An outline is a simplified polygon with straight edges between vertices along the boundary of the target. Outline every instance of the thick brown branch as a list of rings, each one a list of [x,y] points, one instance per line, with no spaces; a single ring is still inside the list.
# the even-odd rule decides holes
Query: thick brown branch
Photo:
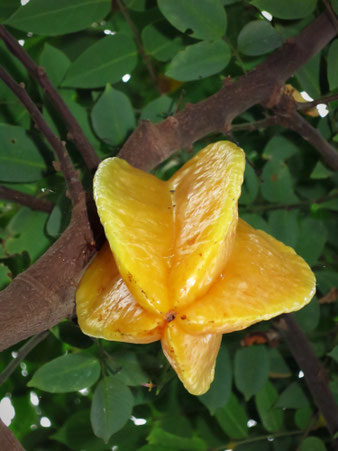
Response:
[[[137,167],[148,170],[167,158],[174,152],[183,148],[190,148],[194,142],[210,133],[227,131],[234,118],[254,105],[268,101],[293,74],[307,61],[315,54],[328,44],[337,33],[327,13],[324,13],[292,40],[287,41],[282,47],[272,54],[261,64],[255,69],[232,84],[227,83],[220,91],[203,101],[193,105],[188,104],[183,111],[157,124],[143,121],[122,148],[119,156],[127,160]]]
[[[53,132],[43,117],[41,113],[35,104],[28,95],[23,84],[16,83],[8,73],[0,65],[0,77],[9,88],[18,98],[24,105],[34,121],[37,128],[41,131],[56,153],[59,161],[61,171],[65,178],[68,188],[70,197],[73,203],[76,204],[83,189],[80,181],[67,152],[65,145]]]
[[[0,186],[0,199],[7,200],[30,208],[33,210],[43,211],[49,213],[53,208],[53,203],[46,199],[41,199],[31,195],[15,190]]]
[[[65,122],[68,129],[68,136],[75,144],[78,150],[81,154],[88,168],[94,170],[100,162],[100,160],[92,146],[83,132],[77,121],[59,94],[50,81],[43,67],[39,67],[30,57],[20,45],[6,29],[4,26],[0,25],[0,35],[10,52],[19,59],[21,63],[25,66],[29,73],[40,85],[46,93]]]
[[[65,318],[73,316],[74,312],[74,296],[82,271],[95,251],[95,242],[87,214],[87,207],[85,197],[81,195],[79,203],[75,205],[70,225],[58,240],[48,250],[43,256],[24,272],[17,276],[9,286],[1,292],[0,301],[0,351],[30,336],[50,328]]]
[[[328,385],[328,376],[324,368],[319,360],[314,353],[307,339],[291,314],[281,316],[277,326],[284,336],[290,350],[298,364],[304,373],[306,381],[316,404],[321,411],[327,423],[327,427],[332,435],[338,432],[338,405],[336,404]],[[338,441],[336,440],[334,449],[338,449]]]
[[[24,449],[15,436],[7,426],[3,423],[1,419],[0,420],[0,440],[1,446],[3,450],[18,451],[25,451]]]

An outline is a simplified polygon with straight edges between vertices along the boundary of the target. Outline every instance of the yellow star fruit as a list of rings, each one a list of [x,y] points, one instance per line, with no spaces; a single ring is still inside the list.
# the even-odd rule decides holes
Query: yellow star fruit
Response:
[[[97,254],[87,269],[79,285],[76,296],[78,321],[83,332],[91,336],[131,343],[149,343],[160,339],[165,355],[188,391],[197,396],[207,391],[213,379],[216,359],[223,334],[245,328],[256,322],[269,319],[279,314],[300,309],[311,300],[315,290],[315,277],[305,261],[291,249],[262,231],[256,230],[238,218],[237,203],[240,195],[245,163],[244,151],[231,142],[221,141],[204,148],[167,181],[162,181],[149,174],[134,168],[120,158],[108,158],[100,164],[94,180],[94,195],[98,211],[108,242]]]

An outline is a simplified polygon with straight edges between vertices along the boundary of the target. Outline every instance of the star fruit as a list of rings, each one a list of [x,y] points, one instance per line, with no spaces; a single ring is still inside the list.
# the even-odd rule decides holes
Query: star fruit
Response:
[[[76,296],[78,322],[83,332],[91,336],[129,343],[149,343],[160,340],[165,355],[190,394],[201,395],[207,391],[213,379],[216,359],[223,334],[243,329],[261,320],[267,320],[280,314],[300,309],[311,300],[315,289],[315,278],[308,265],[295,251],[262,231],[254,229],[238,217],[237,203],[241,192],[245,162],[244,151],[230,142],[222,141],[205,147],[167,181],[162,181],[150,174],[137,169],[118,158],[108,158],[101,163],[94,178],[94,196],[100,218],[108,241],[95,257],[82,277]]]

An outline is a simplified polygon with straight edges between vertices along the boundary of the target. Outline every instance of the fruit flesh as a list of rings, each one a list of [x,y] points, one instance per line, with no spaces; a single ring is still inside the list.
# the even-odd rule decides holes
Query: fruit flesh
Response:
[[[78,321],[83,332],[91,336],[112,340],[133,343],[149,343],[160,339],[164,323],[161,317],[150,313],[143,309],[132,296],[120,275],[108,242],[96,255],[82,278],[76,294],[76,301]]]
[[[187,332],[196,334],[205,333],[226,333],[246,328],[256,322],[269,319],[280,314],[298,310],[308,303],[314,295],[315,289],[315,278],[311,270],[304,260],[296,254],[294,250],[262,231],[256,230],[240,219],[238,224],[233,252],[217,280],[205,295],[198,299],[191,305],[181,311],[177,318],[180,325]]]
[[[214,376],[216,359],[221,342],[222,336],[213,334],[201,335],[195,336],[188,334],[181,329],[174,320],[168,324],[162,337],[162,349],[168,360],[187,390],[194,395],[200,395],[206,392],[209,388]]]
[[[175,205],[173,258],[169,278],[169,285],[174,310],[192,302],[198,296],[204,294],[221,270],[231,251],[233,238],[238,219],[237,202],[240,195],[245,161],[244,152],[234,144],[230,142],[220,142],[208,146],[182,167],[169,181],[170,189],[173,195],[173,201]]]
[[[163,314],[170,309],[167,289],[168,263],[171,250],[173,230],[170,193],[164,182],[149,174],[134,168],[124,161],[117,158],[108,158],[101,163],[94,179],[94,196],[100,218],[120,272],[129,289],[143,307],[152,312]]]
[[[237,203],[243,178],[245,158],[242,150],[231,142],[221,142],[208,146],[193,158],[167,182],[160,181],[153,176],[138,170],[118,158],[106,159],[99,167],[94,180],[94,194],[100,218],[121,274],[131,292],[145,309],[163,315],[167,312],[192,302],[197,296],[203,294],[221,270],[221,266],[230,254],[234,231],[237,224]]]

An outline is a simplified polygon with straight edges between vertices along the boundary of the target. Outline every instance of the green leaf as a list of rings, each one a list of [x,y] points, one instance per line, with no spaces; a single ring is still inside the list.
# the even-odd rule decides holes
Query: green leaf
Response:
[[[314,330],[318,326],[320,315],[320,307],[318,302],[316,298],[313,298],[311,302],[300,310],[293,313],[295,318],[301,327],[305,332],[310,332]]]
[[[166,72],[166,76],[173,78],[180,81],[185,81],[196,80],[213,75],[223,70],[229,62],[231,58],[231,51],[228,45],[222,40],[217,40],[211,42],[205,41],[188,46],[177,54],[170,63]]]
[[[165,95],[163,95],[148,103],[142,110],[140,119],[145,120],[149,120],[153,122],[159,122],[161,121],[174,112],[175,103],[171,98]]]
[[[293,186],[293,179],[287,166],[284,162],[276,159],[272,159],[265,164],[262,173],[263,182],[261,185],[261,191],[264,198],[269,201],[274,203],[289,204],[297,202],[298,199],[294,193]]]
[[[338,15],[338,0],[331,0],[331,5],[335,13]]]
[[[316,219],[306,217],[301,220],[300,224],[299,233],[299,239],[295,248],[296,252],[304,258],[310,266],[314,265],[318,260],[322,253],[327,239],[327,230],[323,221]]]
[[[289,367],[286,363],[283,357],[277,348],[270,348],[268,351],[269,355],[270,367],[270,377],[290,377],[292,373]]]
[[[285,408],[292,409],[296,409],[304,407],[308,407],[309,401],[299,383],[298,382],[294,382],[288,386],[281,394],[279,399],[275,405],[275,407]]]
[[[281,241],[288,246],[295,247],[298,237],[298,212],[294,210],[293,211],[283,210],[276,210],[269,213],[269,218],[268,222],[270,227],[271,233],[275,238]]]
[[[92,402],[90,416],[92,427],[95,435],[107,442],[112,435],[123,427],[127,422],[132,412],[133,404],[133,397],[129,388],[119,380],[113,376],[103,378],[95,389]]]
[[[284,0],[254,0],[250,2],[262,11],[263,10],[267,11],[273,16],[280,19],[286,19],[288,20],[304,18],[313,13],[316,7],[317,0],[300,0],[287,2]]]
[[[5,23],[17,29],[42,35],[55,36],[70,33],[84,29],[90,26],[93,22],[102,20],[108,14],[110,7],[110,0],[73,0],[70,2],[67,0],[59,0],[56,2],[53,0],[30,0],[28,4],[19,8]]]
[[[64,424],[50,437],[53,439],[65,445],[71,449],[91,451],[100,451],[107,448],[102,440],[94,436],[91,428],[90,419],[90,411],[89,410],[81,410],[68,417]]]
[[[338,362],[338,345],[337,345],[326,355],[328,355],[337,362]]]
[[[20,8],[20,0],[1,0],[0,9],[0,24],[4,21],[14,13],[16,9]]]
[[[310,421],[313,414],[313,409],[309,406],[301,408],[300,408],[295,411],[295,415],[294,418],[296,426],[301,429],[306,429],[308,426]]]
[[[0,181],[5,182],[20,182],[20,183],[36,181],[42,178],[46,169],[45,162],[32,141],[27,135],[24,129],[20,127],[4,124],[0,124]]]
[[[34,261],[48,248],[52,241],[45,235],[44,230],[48,214],[40,211],[33,211],[27,207],[25,207],[20,209],[16,215],[11,220],[8,225],[8,230],[12,236],[6,240],[5,245],[6,253],[10,255],[19,254],[25,251],[30,255],[32,261]]]
[[[302,443],[300,449],[300,451],[327,451],[327,449],[324,443],[320,438],[316,437],[307,437]]]
[[[56,238],[61,235],[61,234],[69,223],[71,214],[71,204],[70,199],[63,194],[59,198],[56,205],[55,205],[48,218],[46,225],[46,232],[50,237]]]
[[[241,196],[239,200],[239,204],[249,205],[253,203],[257,196],[259,191],[259,186],[260,182],[253,168],[248,164],[247,164],[245,168],[244,179],[244,183],[242,187],[242,191]]]
[[[327,68],[328,73],[328,77],[329,87],[331,91],[335,90],[338,86],[338,39],[335,39],[330,46],[328,53],[327,59],[328,69]]]
[[[77,325],[70,321],[66,321],[59,323],[53,331],[56,336],[62,341],[72,346],[77,348],[84,349],[92,346],[94,342],[92,338],[84,334]]]
[[[256,394],[255,399],[257,409],[263,424],[265,428],[268,432],[276,432],[280,431],[283,427],[283,410],[274,408],[274,405],[278,399],[278,393],[274,386],[271,382],[267,381],[261,390]]]
[[[223,37],[226,31],[227,21],[225,10],[220,0],[188,0],[182,1],[162,0],[158,0],[159,9],[169,22],[176,28],[183,33],[187,32],[192,37],[198,39],[215,39]]]
[[[326,179],[334,175],[334,172],[330,170],[328,170],[319,160],[316,165],[312,171],[310,175],[310,178],[313,179]]]
[[[7,285],[11,282],[11,272],[9,268],[2,263],[0,263],[0,290],[2,290]]]
[[[321,53],[320,52],[315,55],[302,66],[296,73],[296,77],[301,87],[300,91],[304,90],[313,98],[319,98],[321,95],[319,79],[320,73],[320,57]]]
[[[270,139],[264,148],[263,154],[262,156],[268,160],[283,161],[298,153],[298,147],[289,139],[282,135],[278,135]]]
[[[241,349],[236,351],[235,358],[234,377],[236,386],[240,392],[244,395],[245,399],[248,400],[262,388],[268,379],[269,373],[269,360],[266,348],[263,346],[253,346]]]
[[[108,83],[115,83],[121,80],[123,75],[132,71],[137,63],[137,51],[133,40],[129,37],[122,34],[115,34],[117,35],[104,37],[85,50],[73,63],[66,74],[63,86],[81,88],[95,88],[104,86]]]
[[[131,130],[135,127],[136,123],[133,108],[128,97],[123,93],[108,86],[105,91],[93,107],[91,115],[93,127],[98,136],[107,143],[113,146],[121,144]]]
[[[215,413],[216,409],[224,406],[227,402],[229,398],[231,391],[232,375],[232,371],[231,362],[228,350],[225,346],[222,346],[217,357],[215,375],[214,380],[210,388],[207,393],[199,397],[199,399],[209,410],[212,415]]]
[[[242,54],[250,56],[262,55],[270,52],[277,48],[282,44],[283,40],[281,36],[272,26],[269,22],[262,20],[258,20],[247,23],[240,32],[238,38],[238,49]]]
[[[199,437],[192,437],[188,438],[173,434],[166,431],[159,426],[155,426],[151,431],[147,439],[150,445],[162,445],[169,450],[179,450],[186,451],[184,450],[199,451],[206,451],[207,447],[206,443]]]
[[[4,83],[0,83],[0,102],[1,106],[0,111],[0,123],[9,123],[20,126],[26,129],[30,128],[30,117],[28,112],[23,105],[15,95]],[[1,54],[0,57],[1,60]]]
[[[117,373],[113,376],[122,382],[126,385],[131,386],[140,386],[148,382],[149,382],[149,378],[143,370],[138,359],[136,354],[132,352],[122,352],[118,353],[114,353],[111,355],[111,359],[107,360],[107,363],[112,370]]]
[[[262,230],[266,232],[267,233],[271,234],[271,231],[269,226],[267,222],[260,215],[251,213],[244,213],[240,215],[242,219],[246,221],[249,224],[256,229]]]
[[[137,11],[143,11],[147,8],[146,7],[147,0],[123,0],[123,2],[129,9]]]
[[[64,53],[58,49],[46,43],[42,52],[40,56],[40,63],[44,68],[54,86],[59,86],[64,77],[64,76],[70,65],[70,61]]]
[[[44,365],[34,374],[32,379],[26,384],[30,387],[35,387],[41,390],[53,393],[63,393],[72,392],[92,386],[98,379],[100,375],[100,365],[97,359],[89,354],[80,353],[76,354],[70,354],[59,357],[51,361]]]
[[[168,30],[168,23],[164,21],[160,21],[155,23],[147,25],[142,32],[142,39],[144,47],[147,53],[159,61],[167,61],[173,58],[176,53],[181,49],[182,45],[182,40],[179,36],[174,38],[168,33],[172,30]]]
[[[325,294],[329,292],[332,287],[337,287],[338,289],[338,275],[336,271],[333,271],[329,269],[323,269],[325,270],[316,271],[315,273],[317,281],[318,289],[322,292],[320,293]]]
[[[244,408],[240,403],[235,395],[232,392],[226,406],[216,410],[215,416],[219,424],[226,434],[230,437],[234,439],[245,439],[248,435],[248,428],[247,423],[249,419]]]

